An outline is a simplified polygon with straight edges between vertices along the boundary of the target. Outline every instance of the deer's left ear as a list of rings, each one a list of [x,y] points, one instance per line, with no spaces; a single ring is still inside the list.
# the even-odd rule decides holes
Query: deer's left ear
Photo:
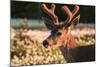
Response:
[[[72,29],[73,27],[74,29],[79,22],[80,18],[80,14],[72,20],[71,25]]]

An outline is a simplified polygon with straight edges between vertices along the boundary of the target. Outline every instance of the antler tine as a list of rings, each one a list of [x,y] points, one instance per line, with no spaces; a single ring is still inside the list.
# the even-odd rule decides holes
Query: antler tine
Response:
[[[68,17],[67,18],[67,19],[68,24],[71,20],[73,16],[72,12],[70,10],[67,6],[62,6],[62,8],[65,13]]]
[[[53,12],[54,13],[56,5],[55,7],[55,4],[52,4],[51,7],[51,9]]]
[[[75,6],[74,11],[73,9],[72,13],[74,17],[75,15],[79,10],[79,6]]]
[[[65,5],[65,6],[62,7],[63,11],[65,12],[68,17],[67,18],[67,23],[65,24],[69,24],[72,19],[78,11],[79,10],[79,6],[76,6],[72,12],[71,12],[69,8]]]
[[[46,5],[47,4],[42,4],[41,6],[43,7],[41,7],[45,13],[51,17],[54,24],[57,25],[59,24],[58,19],[58,18],[55,14],[55,6],[56,8],[55,4],[51,4],[51,8],[49,10]]]

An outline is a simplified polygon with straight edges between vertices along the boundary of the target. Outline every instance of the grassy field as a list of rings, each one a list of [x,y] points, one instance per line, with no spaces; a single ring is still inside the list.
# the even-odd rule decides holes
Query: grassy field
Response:
[[[42,36],[44,33],[40,31],[37,31],[37,32],[34,30],[18,29],[11,29],[11,63],[12,67],[14,65],[34,65],[45,64],[49,64],[62,63],[66,63],[66,61],[65,61],[63,56],[59,48],[49,48],[51,47],[47,48],[47,49],[42,46],[42,39],[41,41],[42,37],[39,35],[41,32]],[[45,35],[49,35],[47,34],[45,33]]]

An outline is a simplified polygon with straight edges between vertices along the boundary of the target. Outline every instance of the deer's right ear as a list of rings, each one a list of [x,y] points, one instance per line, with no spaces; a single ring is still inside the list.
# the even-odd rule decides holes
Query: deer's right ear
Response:
[[[56,27],[53,22],[49,19],[45,18],[43,18],[45,24],[48,29],[52,30],[56,29]]]

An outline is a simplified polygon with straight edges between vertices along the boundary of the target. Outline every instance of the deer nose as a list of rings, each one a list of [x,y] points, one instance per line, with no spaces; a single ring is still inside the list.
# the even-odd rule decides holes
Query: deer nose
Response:
[[[46,49],[48,47],[48,43],[47,40],[45,40],[43,41],[43,45]]]

